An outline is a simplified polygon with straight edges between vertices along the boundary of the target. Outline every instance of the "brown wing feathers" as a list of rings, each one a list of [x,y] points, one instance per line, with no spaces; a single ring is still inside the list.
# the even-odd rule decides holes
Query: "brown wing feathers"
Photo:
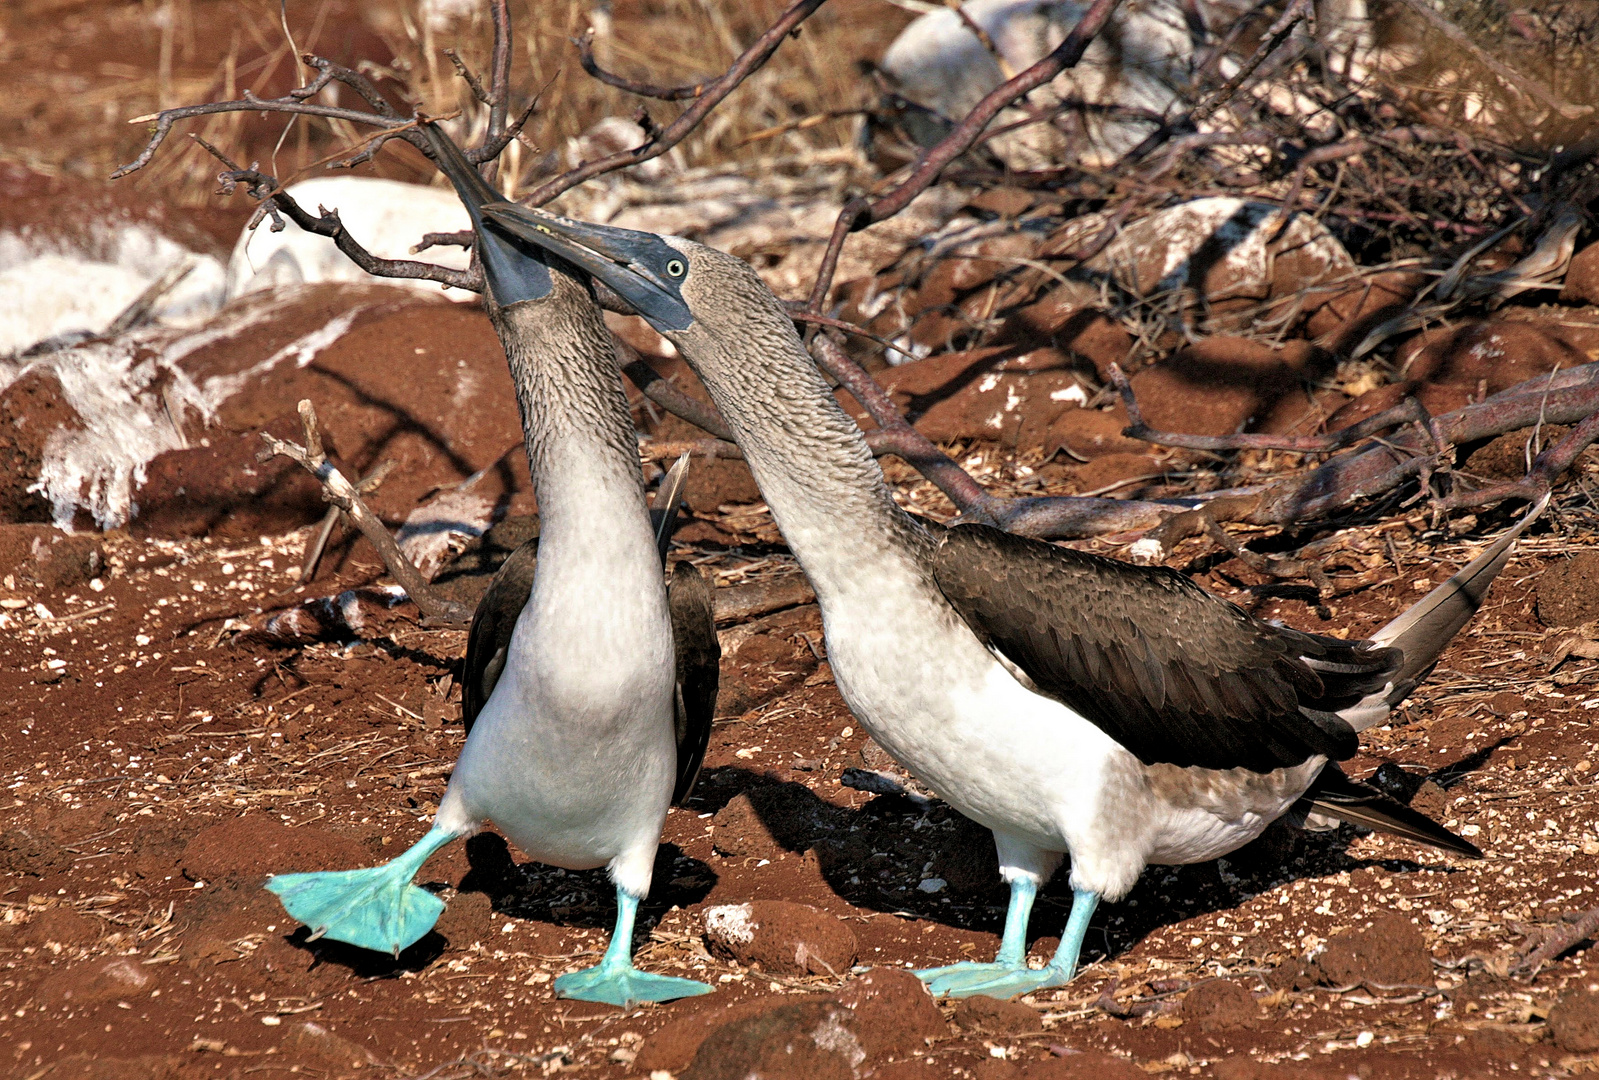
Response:
[[[964,525],[944,531],[931,559],[935,580],[956,611],[991,645],[1019,666],[1043,693],[1065,703],[1147,763],[1265,771],[1297,764],[1315,754],[1341,759],[1354,753],[1357,734],[1336,712],[1383,687],[1400,660],[1399,652],[1263,623],[1169,569],[1139,567],[1014,536],[985,526]]]

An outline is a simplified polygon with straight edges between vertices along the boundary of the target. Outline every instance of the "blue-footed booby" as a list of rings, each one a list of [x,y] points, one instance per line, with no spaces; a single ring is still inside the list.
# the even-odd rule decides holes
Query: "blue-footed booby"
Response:
[[[410,881],[433,851],[492,822],[534,860],[570,869],[606,867],[616,890],[618,912],[609,946],[597,967],[558,976],[553,987],[560,996],[623,1006],[711,992],[705,983],[638,971],[630,960],[636,908],[649,889],[659,835],[670,803],[687,795],[703,757],[716,691],[716,645],[708,586],[692,566],[678,565],[670,602],[661,564],[671,512],[657,537],[646,510],[636,440],[610,336],[587,285],[545,256],[485,227],[480,207],[500,198],[445,134],[425,123],[437,161],[468,208],[487,285],[485,303],[511,364],[541,521],[537,560],[522,552],[497,577],[472,624],[465,679],[468,737],[428,834],[386,865],[355,871],[276,875],[267,884],[291,914],[321,936],[396,955],[429,931],[445,904]]]
[[[942,528],[898,508],[863,437],[808,356],[785,309],[744,261],[692,241],[578,222],[503,202],[483,209],[493,225],[548,250],[605,283],[672,341],[701,379],[731,429],[780,529],[817,593],[832,670],[846,704],[880,745],[958,811],[991,829],[1011,897],[998,956],[993,963],[962,963],[919,972],[937,995],[1010,997],[1071,980],[1096,905],[1126,896],[1147,864],[1187,864],[1219,858],[1250,841],[1280,815],[1314,811],[1379,827],[1465,855],[1481,853],[1415,811],[1349,781],[1332,763],[1356,752],[1358,733],[1382,721],[1426,673],[1479,603],[1537,508],[1469,565],[1367,641],[1348,641],[1262,621],[1168,568],[1137,566],[970,523]],[[1056,954],[1039,970],[1026,963],[1026,928],[1034,897],[1069,852],[1073,905]]]

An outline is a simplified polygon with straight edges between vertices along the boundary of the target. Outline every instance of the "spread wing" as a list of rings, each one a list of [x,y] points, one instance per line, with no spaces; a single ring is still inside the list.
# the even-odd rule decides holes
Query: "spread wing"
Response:
[[[982,525],[962,525],[942,531],[930,561],[935,580],[953,607],[983,640],[1023,671],[1040,693],[1058,700],[1090,721],[1144,762],[1223,769],[1240,767],[1262,772],[1295,765],[1318,753],[1339,760],[1355,753],[1357,732],[1338,713],[1384,687],[1402,659],[1399,650],[1305,633],[1261,621],[1167,568],[1137,566],[1013,535]]]
[[[519,546],[500,567],[480,601],[470,625],[462,677],[462,717],[465,731],[469,734],[478,715],[488,700],[503,671],[516,622],[531,593],[537,557],[537,538]]]
[[[720,648],[715,631],[712,586],[695,566],[686,562],[677,563],[667,590],[676,662],[676,695],[675,726],[677,749],[677,777],[672,802],[680,805],[691,793],[700,772],[711,729],[718,688]]]

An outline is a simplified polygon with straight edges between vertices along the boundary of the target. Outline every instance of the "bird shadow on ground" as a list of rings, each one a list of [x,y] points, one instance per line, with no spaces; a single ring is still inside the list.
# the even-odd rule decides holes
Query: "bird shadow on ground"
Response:
[[[483,832],[465,841],[468,870],[456,886],[458,894],[450,906],[464,906],[467,894],[484,894],[493,910],[508,916],[558,925],[611,930],[616,915],[615,890],[603,869],[571,871],[531,861],[515,862],[506,841],[494,832]],[[302,925],[284,940],[313,956],[312,968],[326,963],[342,967],[362,979],[389,978],[426,969],[456,943],[440,929],[447,927],[448,909],[438,926],[396,957],[339,942],[310,939],[310,930]],[[704,862],[686,856],[676,844],[662,843],[658,849],[654,869],[654,886],[638,913],[635,941],[646,935],[672,906],[686,906],[702,900],[716,883],[716,875]],[[435,892],[445,888],[446,882],[417,882]]]
[[[311,969],[327,964],[344,968],[353,976],[365,980],[399,977],[405,973],[425,970],[442,956],[447,946],[447,940],[436,931],[431,931],[418,941],[395,956],[340,942],[323,939],[311,940],[309,927],[301,926],[284,938],[290,944],[312,955]]]
[[[803,785],[736,768],[707,769],[695,798],[695,809],[718,812],[742,795],[774,844],[793,853],[812,852],[824,882],[851,906],[939,922],[949,926],[998,934],[1002,929],[1009,891],[1000,879],[991,833],[940,801],[921,803],[901,795],[879,795],[854,810],[824,801]],[[1395,874],[1454,871],[1406,859],[1362,859],[1346,851],[1358,832],[1348,825],[1328,832],[1305,832],[1278,820],[1255,841],[1221,859],[1190,866],[1149,866],[1128,898],[1100,907],[1085,947],[1084,962],[1117,956],[1161,928],[1212,912],[1236,908],[1253,897],[1294,881],[1373,867]],[[1034,946],[1051,950],[1071,908],[1068,862],[1040,892],[1028,936]],[[1452,766],[1456,774],[1479,754]]]
[[[495,833],[483,832],[466,841],[466,854],[470,869],[456,887],[462,893],[483,893],[490,899],[493,910],[512,917],[562,925],[610,929],[616,913],[615,889],[603,867],[579,872],[531,861],[517,862],[504,838]],[[638,933],[646,933],[673,906],[689,906],[706,898],[718,879],[708,864],[684,854],[679,845],[662,842],[656,851],[651,892],[639,908]]]

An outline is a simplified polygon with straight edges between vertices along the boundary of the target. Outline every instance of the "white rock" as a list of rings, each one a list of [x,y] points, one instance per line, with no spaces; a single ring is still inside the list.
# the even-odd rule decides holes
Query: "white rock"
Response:
[[[155,304],[151,312],[154,323],[171,326],[191,326],[214,314],[223,300],[224,269],[217,257],[192,251],[148,223],[110,219],[89,225],[87,244],[32,228],[0,231],[0,357],[15,354],[50,338],[78,338],[103,332],[131,303],[174,264],[191,263],[190,272]]]
[[[753,939],[755,931],[760,927],[752,921],[752,906],[748,904],[718,905],[706,910],[704,916],[705,931],[708,937],[740,945],[748,944]]]
[[[45,442],[39,476],[31,487],[51,503],[54,523],[68,529],[78,509],[87,510],[102,528],[120,527],[138,513],[132,494],[144,480],[146,465],[160,453],[188,446],[182,423],[191,411],[203,423],[214,421],[219,404],[278,364],[292,363],[302,367],[346,332],[368,305],[355,305],[243,371],[194,381],[179,363],[188,355],[207,345],[237,339],[277,314],[293,297],[293,292],[266,295],[230,306],[204,325],[190,331],[151,326],[108,341],[94,341],[34,357],[0,360],[0,393],[27,372],[44,371],[57,377],[64,399],[83,423],[59,427]]]
[[[290,186],[287,192],[311,214],[321,207],[338,211],[346,230],[372,254],[384,259],[415,259],[464,270],[469,262],[468,250],[458,247],[436,247],[414,256],[410,250],[429,232],[460,232],[471,228],[467,212],[451,189],[359,176],[316,177]],[[438,282],[372,277],[342,253],[331,239],[305,232],[285,218],[285,230],[273,233],[269,218],[253,231],[246,230],[237,241],[227,268],[226,297],[231,299],[250,292],[289,285],[330,281],[377,282],[440,292]],[[449,288],[443,292],[453,300],[469,300],[477,294]]]
[[[1105,30],[1089,47],[1080,63],[1028,97],[1032,105],[1049,107],[1070,98],[1162,114],[1177,102],[1177,88],[1189,83],[1194,50],[1178,0],[1128,0],[1113,15]],[[997,59],[953,10],[927,13],[909,25],[885,52],[881,65],[905,98],[956,121],[1007,77]],[[1041,168],[1073,157],[1087,164],[1106,165],[1134,147],[1154,128],[1149,120],[1082,113],[1086,145],[1050,124],[1034,124],[991,140],[988,146],[1013,169]],[[961,9],[988,34],[1013,75],[1032,65],[1058,46],[1089,6],[1068,0],[972,0]],[[996,127],[1023,120],[1024,112],[1014,108],[1000,113]]]

